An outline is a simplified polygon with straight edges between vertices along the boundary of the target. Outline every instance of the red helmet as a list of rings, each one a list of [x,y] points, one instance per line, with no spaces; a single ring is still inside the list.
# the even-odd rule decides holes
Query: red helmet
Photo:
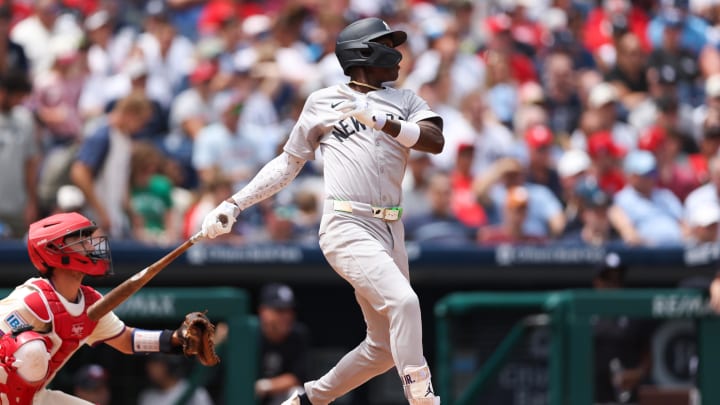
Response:
[[[28,250],[31,261],[38,270],[44,274],[51,268],[63,268],[78,271],[89,275],[100,276],[112,273],[112,266],[110,252],[106,236],[93,236],[97,226],[87,218],[78,213],[72,212],[53,215],[33,223],[29,226],[28,241]],[[69,236],[80,236],[81,238],[67,245],[64,240]]]

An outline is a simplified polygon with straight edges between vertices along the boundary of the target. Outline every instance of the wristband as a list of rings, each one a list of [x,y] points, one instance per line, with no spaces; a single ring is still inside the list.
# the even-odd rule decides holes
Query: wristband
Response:
[[[382,130],[382,129],[385,125],[387,121],[387,115],[381,113],[378,115],[373,115],[372,119],[373,119],[374,122],[373,127],[375,130]]]
[[[400,130],[398,134],[395,138],[399,143],[406,147],[410,148],[415,145],[418,141],[420,136],[420,129],[419,125],[413,122],[400,121]]]
[[[174,332],[171,330],[155,330],[151,331],[149,330],[135,329],[132,334],[132,348],[134,353],[149,353],[153,352],[172,353],[177,353],[181,352],[181,348],[172,346],[171,340]]]

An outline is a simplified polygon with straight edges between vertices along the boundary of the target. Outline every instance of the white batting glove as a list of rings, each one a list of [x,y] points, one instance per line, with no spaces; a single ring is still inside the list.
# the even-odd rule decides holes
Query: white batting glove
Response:
[[[240,211],[238,206],[227,201],[224,201],[206,215],[203,221],[201,229],[202,234],[206,237],[212,239],[218,236],[229,233],[237,219],[236,218]]]
[[[342,120],[352,116],[366,126],[381,131],[387,120],[386,114],[381,111],[375,110],[374,106],[365,95],[348,91],[342,88],[338,91],[350,99],[345,101],[334,108],[344,114],[339,118]]]

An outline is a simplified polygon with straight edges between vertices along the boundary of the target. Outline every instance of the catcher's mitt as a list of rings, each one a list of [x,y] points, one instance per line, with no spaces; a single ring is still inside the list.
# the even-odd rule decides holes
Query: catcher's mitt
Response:
[[[214,343],[215,327],[207,317],[204,312],[193,312],[186,315],[185,319],[176,333],[182,345],[183,353],[187,356],[196,356],[199,362],[206,366],[214,366],[221,360],[215,352]]]

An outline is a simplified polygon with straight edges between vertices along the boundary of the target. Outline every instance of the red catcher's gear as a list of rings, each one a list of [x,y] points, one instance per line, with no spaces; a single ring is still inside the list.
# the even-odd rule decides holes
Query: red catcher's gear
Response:
[[[36,382],[28,382],[20,376],[13,364],[15,361],[14,353],[23,345],[34,340],[42,340],[49,352],[52,345],[49,339],[33,331],[20,332],[16,337],[14,334],[6,334],[0,338],[0,367],[7,376],[6,382],[0,384],[0,392],[8,396],[10,403],[20,405],[30,405],[36,392],[44,386],[50,373],[48,372],[44,378]]]
[[[77,212],[57,214],[35,222],[30,225],[28,237],[28,250],[30,258],[35,267],[43,274],[52,268],[63,268],[77,271],[94,276],[100,276],[112,273],[112,265],[109,247],[106,236],[92,236],[98,227],[91,221]],[[81,239],[68,244],[65,241],[67,237],[80,235]]]

